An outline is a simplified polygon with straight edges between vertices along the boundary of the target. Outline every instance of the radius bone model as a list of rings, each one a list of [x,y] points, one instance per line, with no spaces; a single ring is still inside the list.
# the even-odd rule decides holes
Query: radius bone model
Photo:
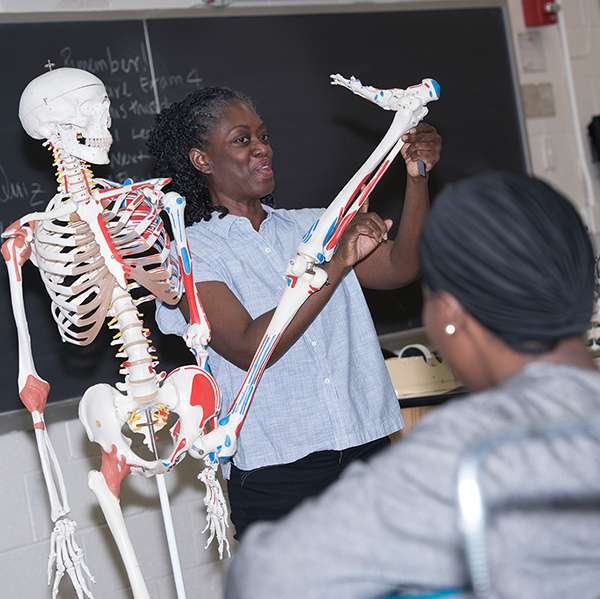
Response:
[[[426,103],[439,98],[439,86],[432,78],[407,89],[382,90],[361,84],[358,79],[332,75],[332,84],[341,85],[395,114],[392,124],[376,149],[305,235],[286,273],[287,286],[228,414],[219,416],[220,392],[208,368],[206,347],[210,340],[210,328],[196,292],[183,218],[185,200],[174,192],[162,193],[169,178],[119,184],[93,177],[88,164],[106,164],[111,143],[109,101],[102,82],[91,73],[63,67],[35,78],[22,93],[19,114],[24,129],[35,139],[42,139],[53,155],[59,189],[44,212],[28,214],[6,229],[2,251],[9,274],[12,304],[19,341],[19,395],[32,417],[54,524],[48,568],[50,585],[55,570],[52,594],[56,598],[61,577],[68,572],[79,598],[92,597],[86,577],[92,578],[74,536],[76,524],[68,517],[69,507],[60,466],[44,425],[44,410],[50,386],[35,371],[22,293],[22,267],[28,259],[37,267],[52,302],[51,311],[63,341],[84,346],[94,341],[106,317],[115,333],[112,344],[117,346],[124,383],[92,385],[83,395],[78,412],[90,440],[102,446],[102,470],[89,472],[89,485],[97,497],[124,562],[135,599],[150,599],[119,505],[120,484],[130,472],[157,478],[179,599],[185,598],[163,476],[188,454],[205,462],[199,477],[206,485],[208,543],[216,536],[220,555],[227,549],[227,506],[215,475],[220,461],[231,459],[237,449],[237,439],[263,372],[282,334],[302,304],[326,282],[326,273],[318,265],[330,260],[344,231],[402,148],[401,136],[427,115]],[[136,306],[153,298],[176,305],[185,290],[190,308],[190,323],[183,338],[196,358],[197,366],[183,366],[167,375],[156,371],[158,363]],[[166,426],[170,413],[179,417],[169,429],[173,450],[163,459],[157,453],[154,435]],[[121,433],[124,426],[141,435],[155,459],[144,459],[131,449],[131,440]],[[164,210],[171,224],[176,252],[170,253],[171,243],[159,215]]]

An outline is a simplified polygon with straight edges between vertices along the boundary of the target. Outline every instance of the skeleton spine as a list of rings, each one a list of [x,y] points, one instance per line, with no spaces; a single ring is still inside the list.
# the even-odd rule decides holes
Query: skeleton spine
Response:
[[[137,309],[129,293],[116,286],[113,291],[112,302],[112,313],[116,320],[116,327],[119,331],[114,339],[120,339],[121,348],[117,356],[125,356],[126,360],[122,365],[126,373],[125,381],[129,398],[140,404],[145,404],[155,399],[159,389],[154,366],[154,361],[150,353],[149,340],[144,333],[143,323],[139,317]]]
[[[58,144],[54,144],[47,142],[48,148],[52,151],[54,159],[54,165],[57,170],[58,192],[64,194],[69,194],[72,200],[76,203],[84,201],[90,198],[93,187],[92,174],[88,164],[81,160],[67,153],[63,157],[63,152]]]

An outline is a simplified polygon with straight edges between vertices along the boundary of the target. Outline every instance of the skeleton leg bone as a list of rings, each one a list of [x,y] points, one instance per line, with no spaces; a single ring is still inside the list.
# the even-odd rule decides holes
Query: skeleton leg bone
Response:
[[[407,89],[381,90],[365,86],[353,77],[349,80],[339,75],[332,75],[332,84],[345,86],[359,96],[370,100],[385,109],[396,111],[393,121],[384,137],[369,157],[339,193],[324,213],[308,230],[298,248],[296,257],[290,261],[287,276],[288,286],[285,290],[263,337],[240,389],[227,415],[219,420],[218,427],[206,435],[198,437],[194,443],[193,452],[214,459],[231,457],[237,449],[237,438],[255,393],[256,388],[281,335],[307,297],[321,287],[326,279],[325,271],[315,266],[331,259],[343,232],[403,146],[401,136],[412,127],[416,126],[427,113],[426,103],[439,98],[439,85],[434,80],[426,79],[420,84]]]
[[[124,563],[131,586],[134,599],[151,599],[147,588],[132,544],[127,531],[118,496],[114,495],[104,475],[97,471],[90,471],[88,479],[89,487],[95,494]]]

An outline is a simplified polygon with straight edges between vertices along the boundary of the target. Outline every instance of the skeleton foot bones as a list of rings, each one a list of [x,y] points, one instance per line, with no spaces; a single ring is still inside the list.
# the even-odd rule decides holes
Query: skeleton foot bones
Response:
[[[220,392],[206,365],[206,348],[211,332],[195,291],[183,220],[185,201],[175,193],[164,194],[160,189],[170,181],[166,178],[121,185],[93,177],[88,163],[106,164],[111,143],[109,103],[103,83],[89,72],[64,67],[37,77],[24,89],[18,111],[24,130],[51,150],[59,186],[45,212],[29,214],[7,228],[2,253],[9,275],[12,305],[19,343],[19,396],[31,414],[55,527],[50,542],[49,581],[55,598],[65,571],[71,579],[79,598],[93,597],[86,579],[93,581],[74,535],[76,524],[65,516],[70,512],[60,465],[44,425],[44,410],[50,387],[36,372],[26,317],[22,287],[22,268],[27,260],[37,267],[51,302],[51,312],[63,341],[82,346],[93,342],[107,317],[114,334],[112,344],[116,346],[124,382],[108,385],[94,385],[84,393],[78,410],[88,437],[102,447],[102,471],[89,474],[89,486],[96,495],[121,554],[136,599],[148,599],[148,593],[124,522],[119,499],[120,485],[130,472],[147,476],[162,475],[184,458],[196,437],[214,426],[220,407]],[[179,368],[167,375],[157,371],[158,362],[138,309],[141,303],[157,298],[172,305],[178,302],[185,288],[192,317],[186,341],[198,359],[198,365]],[[206,484],[207,524],[211,539],[216,536],[221,554],[227,545],[225,535],[227,512],[213,463],[207,463],[199,478]],[[160,494],[176,583],[178,559],[167,500]],[[146,459],[133,452],[131,439],[122,434],[123,427],[142,436],[153,457]],[[173,448],[164,459],[158,455],[154,438],[163,429],[169,432]],[[164,210],[170,220],[177,252],[175,258],[159,212]]]

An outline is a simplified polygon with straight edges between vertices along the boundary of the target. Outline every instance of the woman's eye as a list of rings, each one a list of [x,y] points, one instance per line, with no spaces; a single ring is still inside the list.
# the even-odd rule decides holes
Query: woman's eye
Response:
[[[271,136],[269,133],[265,133],[260,136],[261,141],[262,141],[269,144],[271,143]]]
[[[237,144],[243,144],[248,143],[249,139],[248,136],[241,136],[239,137],[234,139],[234,143]]]

